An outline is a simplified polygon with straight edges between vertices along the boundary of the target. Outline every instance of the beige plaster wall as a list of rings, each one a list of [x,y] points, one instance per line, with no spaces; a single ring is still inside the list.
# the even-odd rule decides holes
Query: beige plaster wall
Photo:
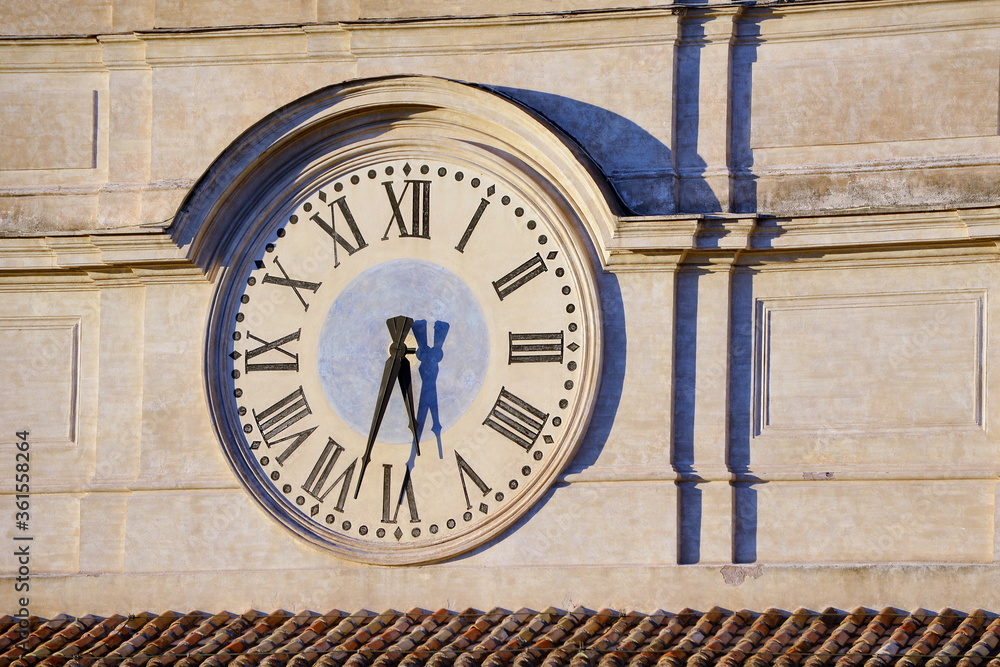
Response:
[[[43,615],[165,608],[285,608],[445,606],[809,606],[1000,607],[998,549],[997,345],[1000,1],[986,0],[785,3],[746,8],[724,3],[679,8],[600,1],[514,2],[500,18],[486,2],[305,1],[197,3],[173,0],[35,5],[18,0],[1,5],[0,107],[0,353],[8,363],[0,389],[0,440],[6,453],[14,430],[31,430],[37,559],[32,612]],[[203,384],[205,326],[215,287],[172,241],[168,226],[180,202],[221,151],[260,118],[307,93],[350,78],[424,73],[488,85],[550,118],[591,154],[633,211],[600,248],[607,347],[606,388],[578,456],[540,506],[503,537],[459,559],[415,569],[348,564],[289,535],[256,507],[229,470],[212,427]],[[0,585],[7,589],[16,565],[0,558]],[[11,498],[11,478],[0,476],[0,501]],[[9,543],[16,528],[5,520],[0,538]]]
[[[584,1],[511,7],[509,15],[495,16],[477,3],[269,3],[266,17],[259,3],[95,2],[68,11],[36,12],[18,2],[4,3],[10,37],[0,38],[0,116],[8,141],[0,162],[0,231],[8,233],[109,228],[169,220],[189,187],[225,147],[262,116],[311,91],[352,78],[411,73],[434,75],[491,86],[550,118],[589,152],[636,214],[720,212],[803,213],[861,207],[944,206],[992,202],[998,196],[995,173],[1000,153],[1000,8],[994,0],[785,3],[750,7],[722,4],[669,8]],[[418,7],[422,20],[402,19],[407,7]]]

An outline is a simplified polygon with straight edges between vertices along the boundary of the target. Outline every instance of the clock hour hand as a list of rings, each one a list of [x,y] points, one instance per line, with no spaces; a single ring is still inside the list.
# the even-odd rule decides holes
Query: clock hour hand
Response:
[[[405,345],[405,339],[413,323],[412,317],[398,316],[385,321],[393,339],[389,349],[389,356],[385,365],[368,438],[357,485],[354,495],[355,500],[359,495],[361,486],[367,466],[370,462],[372,449],[377,437],[391,394],[391,388],[396,384],[402,365],[406,363],[405,356],[407,349]]]

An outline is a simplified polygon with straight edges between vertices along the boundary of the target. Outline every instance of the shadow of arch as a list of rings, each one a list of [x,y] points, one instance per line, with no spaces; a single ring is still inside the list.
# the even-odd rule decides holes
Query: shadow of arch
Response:
[[[673,168],[670,148],[636,123],[607,109],[560,95],[525,89],[502,87],[491,87],[496,91],[530,108],[543,116],[575,140],[603,172],[629,212],[638,215],[654,215],[675,213]]]

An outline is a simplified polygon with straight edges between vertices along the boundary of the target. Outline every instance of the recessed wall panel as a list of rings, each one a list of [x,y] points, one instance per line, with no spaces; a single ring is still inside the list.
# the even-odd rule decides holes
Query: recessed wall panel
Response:
[[[0,133],[4,146],[0,153],[0,171],[14,170],[87,169],[96,168],[96,152],[97,92],[93,90],[39,91],[0,92]]]
[[[756,385],[756,434],[860,429],[868,433],[887,430],[941,428],[982,429],[983,419],[983,313],[985,294],[979,291],[963,291],[768,299],[757,302],[758,327]]]
[[[79,372],[79,345],[80,319],[73,317],[40,317],[36,318],[0,318],[0,359],[4,360],[5,380],[0,391],[0,422],[11,430],[29,430],[31,443],[49,442],[71,444],[76,440]]]

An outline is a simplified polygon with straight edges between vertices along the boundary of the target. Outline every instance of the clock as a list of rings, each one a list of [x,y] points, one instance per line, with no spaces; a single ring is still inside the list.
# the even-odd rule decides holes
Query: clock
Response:
[[[341,160],[268,207],[268,219],[220,277],[208,335],[209,389],[224,450],[244,486],[271,516],[305,539],[352,560],[385,564],[421,563],[449,558],[494,539],[540,501],[572,456],[587,427],[597,391],[601,354],[600,305],[587,250],[545,187],[494,156],[425,145],[373,151]]]

